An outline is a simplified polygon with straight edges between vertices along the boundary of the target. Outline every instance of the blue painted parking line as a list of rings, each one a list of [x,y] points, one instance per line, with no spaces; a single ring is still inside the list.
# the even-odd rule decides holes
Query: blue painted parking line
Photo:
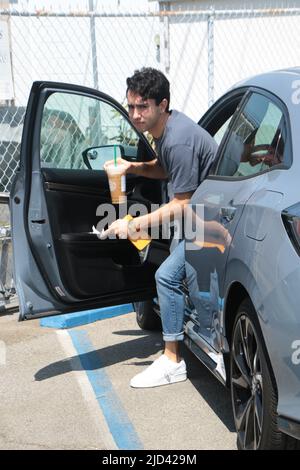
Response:
[[[117,316],[129,313],[134,311],[133,304],[124,304],[120,305],[102,308],[77,312],[43,318],[40,321],[40,326],[43,327],[54,328],[59,329],[70,328],[83,325],[94,322],[100,320]]]
[[[79,359],[87,375],[95,394],[98,404],[101,409],[114,440],[120,450],[139,450],[143,448],[138,436],[124,409],[120,400],[114,389],[112,384],[101,363],[101,360],[89,338],[87,332],[75,330],[69,332],[71,338],[74,346],[79,356]]]

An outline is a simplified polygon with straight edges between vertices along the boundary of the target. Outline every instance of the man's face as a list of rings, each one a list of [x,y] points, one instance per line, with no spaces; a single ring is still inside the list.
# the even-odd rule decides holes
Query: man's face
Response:
[[[127,94],[128,110],[130,120],[139,131],[144,132],[149,131],[151,134],[151,130],[155,129],[164,110],[162,104],[156,105],[156,104],[154,99],[143,99],[140,95],[136,94],[129,90],[128,90]]]

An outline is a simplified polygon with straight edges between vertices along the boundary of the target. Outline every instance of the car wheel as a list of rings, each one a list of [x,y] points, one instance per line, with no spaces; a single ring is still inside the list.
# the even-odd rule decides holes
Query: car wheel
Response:
[[[239,449],[280,449],[284,447],[285,437],[278,429],[276,416],[277,400],[276,391],[265,351],[261,332],[256,313],[250,299],[246,299],[240,306],[233,326],[230,356],[230,370],[231,394],[234,418],[237,434],[237,445]]]
[[[138,324],[141,329],[148,330],[160,330],[161,332],[162,327],[160,318],[153,308],[153,300],[147,301],[134,303],[136,314],[136,319]]]

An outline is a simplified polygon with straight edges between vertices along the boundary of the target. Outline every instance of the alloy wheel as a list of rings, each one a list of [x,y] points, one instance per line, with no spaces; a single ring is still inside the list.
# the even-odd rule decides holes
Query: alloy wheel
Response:
[[[238,438],[238,447],[242,449],[258,449],[260,445],[262,435],[263,419],[263,385],[261,363],[261,357],[258,338],[255,331],[255,327],[247,315],[241,314],[235,324],[233,335],[231,358],[231,391],[234,417]]]

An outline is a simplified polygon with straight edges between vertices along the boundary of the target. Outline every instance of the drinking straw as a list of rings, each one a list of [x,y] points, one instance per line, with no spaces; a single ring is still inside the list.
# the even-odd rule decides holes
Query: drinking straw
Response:
[[[117,158],[116,145],[114,145],[114,165],[116,168],[117,164]]]

